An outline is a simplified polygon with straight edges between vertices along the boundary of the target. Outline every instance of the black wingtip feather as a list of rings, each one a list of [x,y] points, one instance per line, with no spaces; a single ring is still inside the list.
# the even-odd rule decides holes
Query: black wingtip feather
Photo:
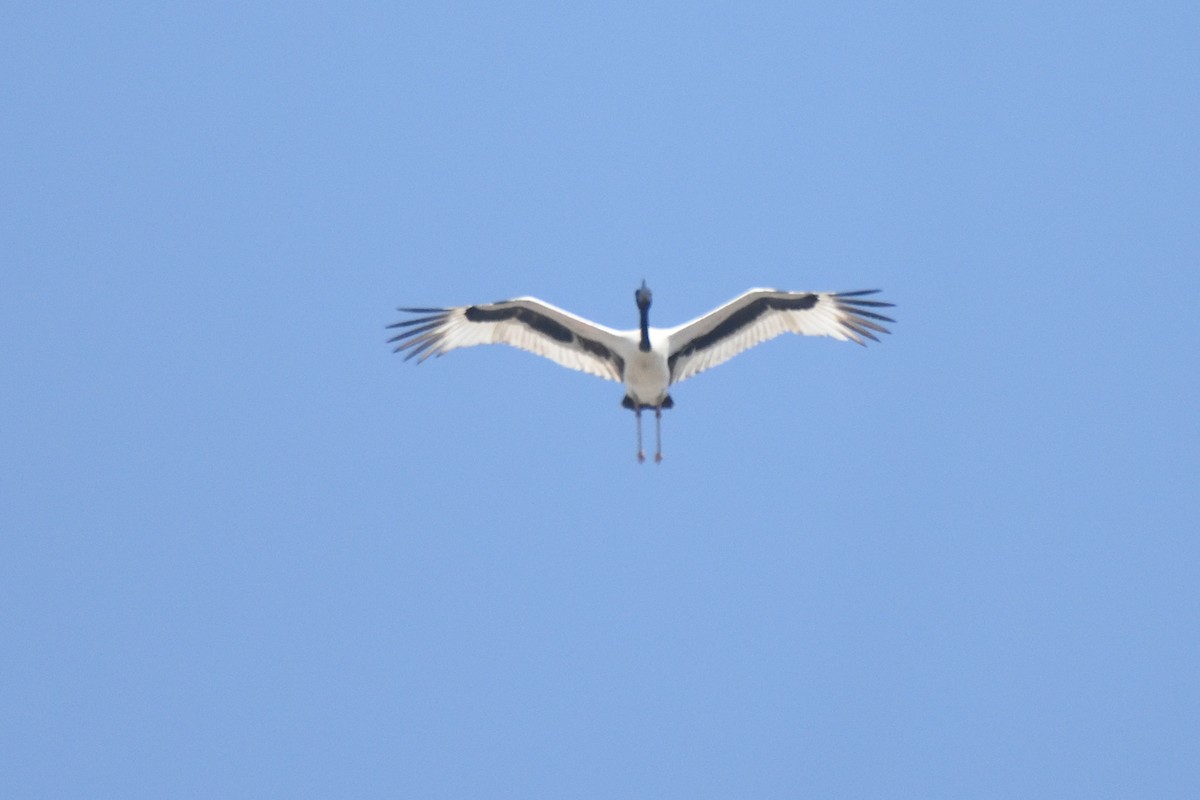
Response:
[[[438,324],[446,318],[440,315],[438,316],[431,316],[421,317],[405,320],[390,324],[386,327],[390,329],[408,327],[424,323],[433,324]]]
[[[842,305],[857,307],[894,307],[895,304],[889,302],[860,300],[857,299],[841,300]]]
[[[852,312],[857,316],[893,323],[895,323],[895,320],[889,317],[876,313],[856,308]]]
[[[875,331],[882,333],[891,333],[888,329],[869,319],[867,319],[855,314],[849,319],[856,325]]]
[[[435,329],[441,325],[441,321],[437,320],[422,326],[408,330],[398,334],[389,341],[398,341],[402,339],[418,336],[422,334]]]
[[[406,362],[424,353],[436,344],[436,339],[430,339],[422,342],[416,341],[407,343],[404,347],[411,347],[411,351],[405,357]]]
[[[844,326],[859,335],[874,341],[878,342],[879,340],[873,333],[864,326],[860,320],[847,320],[843,322]]]
[[[895,320],[889,317],[868,309],[895,307],[893,303],[876,300],[861,299],[867,295],[877,294],[880,290],[874,289],[849,292],[835,293],[837,304],[848,315],[845,325],[875,341],[879,341],[877,337],[869,333],[867,329],[875,330],[881,333],[891,333],[888,329],[871,321],[875,320],[895,324]]]

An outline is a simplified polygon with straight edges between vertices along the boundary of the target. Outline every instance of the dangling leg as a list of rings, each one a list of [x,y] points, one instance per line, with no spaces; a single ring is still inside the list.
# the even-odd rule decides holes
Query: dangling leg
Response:
[[[656,447],[655,462],[660,464],[663,458],[661,448],[661,406],[655,407],[656,431]]]
[[[643,450],[642,439],[641,410],[640,405],[635,407],[635,411],[637,434],[637,461],[642,464],[645,460],[645,455]]]

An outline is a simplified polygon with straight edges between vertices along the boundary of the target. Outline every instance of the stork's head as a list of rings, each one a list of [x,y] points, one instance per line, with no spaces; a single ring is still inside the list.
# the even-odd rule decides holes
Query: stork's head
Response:
[[[640,310],[645,310],[650,307],[652,300],[652,295],[651,291],[643,280],[640,288],[635,291],[635,298],[637,305]]]

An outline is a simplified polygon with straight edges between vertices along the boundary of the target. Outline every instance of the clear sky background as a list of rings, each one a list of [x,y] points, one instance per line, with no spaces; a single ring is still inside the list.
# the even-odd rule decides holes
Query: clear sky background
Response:
[[[5,797],[708,798],[1200,797],[1200,428],[1195,305],[1200,288],[1200,8],[1194,2],[1052,3],[6,3],[0,13],[0,637],[0,794]],[[655,292],[652,323],[676,325],[750,288],[884,290],[898,323],[879,346],[785,336],[677,387],[664,423],[665,463],[638,465],[620,387],[507,348],[474,348],[414,367],[384,344],[397,306],[466,304],[531,294],[613,327],[636,326],[633,290],[644,277]]]

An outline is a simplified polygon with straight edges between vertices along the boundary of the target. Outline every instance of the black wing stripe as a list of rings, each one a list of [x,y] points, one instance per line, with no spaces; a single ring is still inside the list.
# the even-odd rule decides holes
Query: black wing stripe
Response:
[[[688,357],[694,353],[705,349],[750,325],[768,310],[806,310],[812,308],[819,300],[816,294],[810,293],[796,297],[762,297],[748,304],[731,315],[708,332],[695,338],[684,347],[669,357],[668,366],[673,375],[675,364],[678,359]]]
[[[454,308],[400,308],[402,312],[421,314],[418,318],[404,320],[388,325],[388,329],[403,329],[390,339],[388,343],[396,343],[395,352],[407,351],[405,361],[415,357],[419,360],[444,352],[445,337],[450,329],[463,321],[483,325],[503,323],[518,323],[533,332],[569,349],[578,349],[590,356],[611,363],[617,381],[624,379],[625,362],[610,347],[596,340],[579,335],[561,322],[534,309],[516,305],[507,305],[510,301],[501,301],[497,307],[477,306]],[[456,322],[451,315],[459,315]],[[612,377],[606,374],[601,377]]]
[[[515,319],[536,331],[557,341],[568,343],[574,339],[575,335],[570,329],[554,320],[527,308],[515,307],[496,309],[482,309],[477,306],[471,306],[464,310],[465,319],[472,322],[498,322]]]

